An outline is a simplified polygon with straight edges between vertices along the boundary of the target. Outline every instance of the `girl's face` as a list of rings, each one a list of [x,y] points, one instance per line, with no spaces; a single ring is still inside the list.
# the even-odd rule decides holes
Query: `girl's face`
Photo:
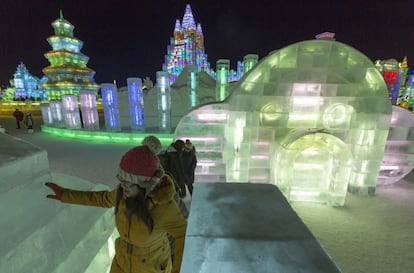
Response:
[[[139,188],[138,185],[132,183],[125,180],[123,180],[118,177],[118,179],[123,190],[123,197],[124,199],[137,196],[139,192]]]

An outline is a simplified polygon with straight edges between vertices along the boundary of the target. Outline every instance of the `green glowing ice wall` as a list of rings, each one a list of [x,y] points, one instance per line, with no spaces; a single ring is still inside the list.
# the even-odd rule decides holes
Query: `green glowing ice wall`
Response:
[[[194,140],[199,147],[197,153],[200,163],[197,170],[197,181],[206,181],[212,178],[218,180],[223,176],[225,181],[267,183],[273,183],[280,187],[290,200],[323,202],[335,205],[344,205],[347,189],[358,194],[374,194],[391,120],[391,104],[387,96],[387,89],[382,77],[370,59],[355,49],[340,42],[321,40],[312,40],[297,43],[273,52],[263,59],[248,72],[233,90],[232,94],[222,103],[203,106],[194,110],[181,120],[175,133],[175,138],[187,137]],[[224,151],[222,157],[217,152],[221,147]],[[206,132],[210,126],[213,132]]]

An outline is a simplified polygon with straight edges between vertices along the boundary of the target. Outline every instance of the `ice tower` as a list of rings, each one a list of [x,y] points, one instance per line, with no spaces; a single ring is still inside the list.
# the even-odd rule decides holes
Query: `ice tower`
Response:
[[[229,97],[223,102],[201,106],[188,113],[179,123],[175,132],[175,138],[190,139],[197,147],[198,164],[196,174],[196,181],[271,183],[277,185],[289,200],[324,202],[336,206],[344,205],[347,190],[360,194],[373,194],[376,187],[391,120],[392,106],[388,98],[387,88],[381,75],[370,59],[352,47],[339,42],[328,40],[311,40],[294,44],[272,53],[263,59],[238,82]]]
[[[165,61],[163,65],[163,71],[169,72],[170,78],[170,84],[173,84],[183,70],[185,66],[194,67],[190,68],[198,73],[204,71],[213,78],[216,79],[216,73],[210,66],[210,64],[207,59],[207,54],[205,53],[204,42],[204,37],[201,25],[200,23],[195,23],[194,17],[190,5],[187,3],[182,21],[176,19],[173,36],[170,40],[170,45],[167,46],[167,54],[165,57]],[[229,70],[229,81],[238,81],[242,75],[233,70]]]
[[[52,24],[55,34],[47,39],[53,50],[48,52],[45,55],[51,65],[43,69],[43,71],[48,78],[48,79],[43,85],[49,100],[60,100],[62,94],[75,94],[79,99],[79,91],[81,90],[98,91],[99,87],[95,82],[93,78],[95,72],[86,66],[90,58],[80,52],[83,45],[83,42],[73,36],[73,32],[74,26],[63,17],[62,11],[60,11],[60,18],[56,19]]]
[[[181,23],[179,19],[176,20],[173,37],[171,39],[170,44],[167,48],[167,54],[165,57],[165,62],[163,65],[163,71],[169,72],[170,78],[170,84],[174,83],[178,76],[182,71],[185,66],[193,66],[197,67],[197,72],[206,71],[210,76],[215,77],[214,71],[210,68],[210,64],[207,60],[207,54],[205,54],[204,43],[204,37],[200,23],[196,24],[192,13],[191,6],[188,3]]]
[[[31,97],[35,99],[42,100],[46,99],[46,95],[41,85],[42,80],[36,77],[31,75],[26,67],[22,61],[18,66],[14,74],[15,96],[17,98],[31,98]]]
[[[394,59],[390,59],[386,60],[376,60],[375,65],[382,75],[386,84],[391,102],[394,105],[398,104],[399,100],[401,82],[405,71],[407,74],[407,67],[403,67],[403,65]]]

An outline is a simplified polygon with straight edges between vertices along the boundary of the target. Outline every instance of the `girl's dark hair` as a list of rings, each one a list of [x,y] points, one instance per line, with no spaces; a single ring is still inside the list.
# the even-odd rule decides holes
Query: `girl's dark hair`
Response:
[[[150,199],[145,198],[145,189],[140,187],[136,185],[139,189],[138,195],[134,197],[128,198],[126,200],[126,215],[130,223],[132,215],[136,215],[140,219],[147,225],[148,230],[150,233],[153,231],[154,225],[153,219],[150,213],[149,209],[149,205]],[[116,197],[115,214],[117,213],[119,208],[119,204],[123,194],[123,190],[121,186],[119,186],[117,192]]]

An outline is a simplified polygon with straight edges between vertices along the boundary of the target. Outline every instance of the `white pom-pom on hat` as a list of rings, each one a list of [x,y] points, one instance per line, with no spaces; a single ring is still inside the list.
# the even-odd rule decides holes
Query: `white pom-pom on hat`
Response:
[[[148,146],[151,151],[155,154],[157,154],[161,151],[162,147],[160,140],[156,137],[152,135],[148,135],[150,136],[145,137],[142,142],[142,145],[144,145]]]

